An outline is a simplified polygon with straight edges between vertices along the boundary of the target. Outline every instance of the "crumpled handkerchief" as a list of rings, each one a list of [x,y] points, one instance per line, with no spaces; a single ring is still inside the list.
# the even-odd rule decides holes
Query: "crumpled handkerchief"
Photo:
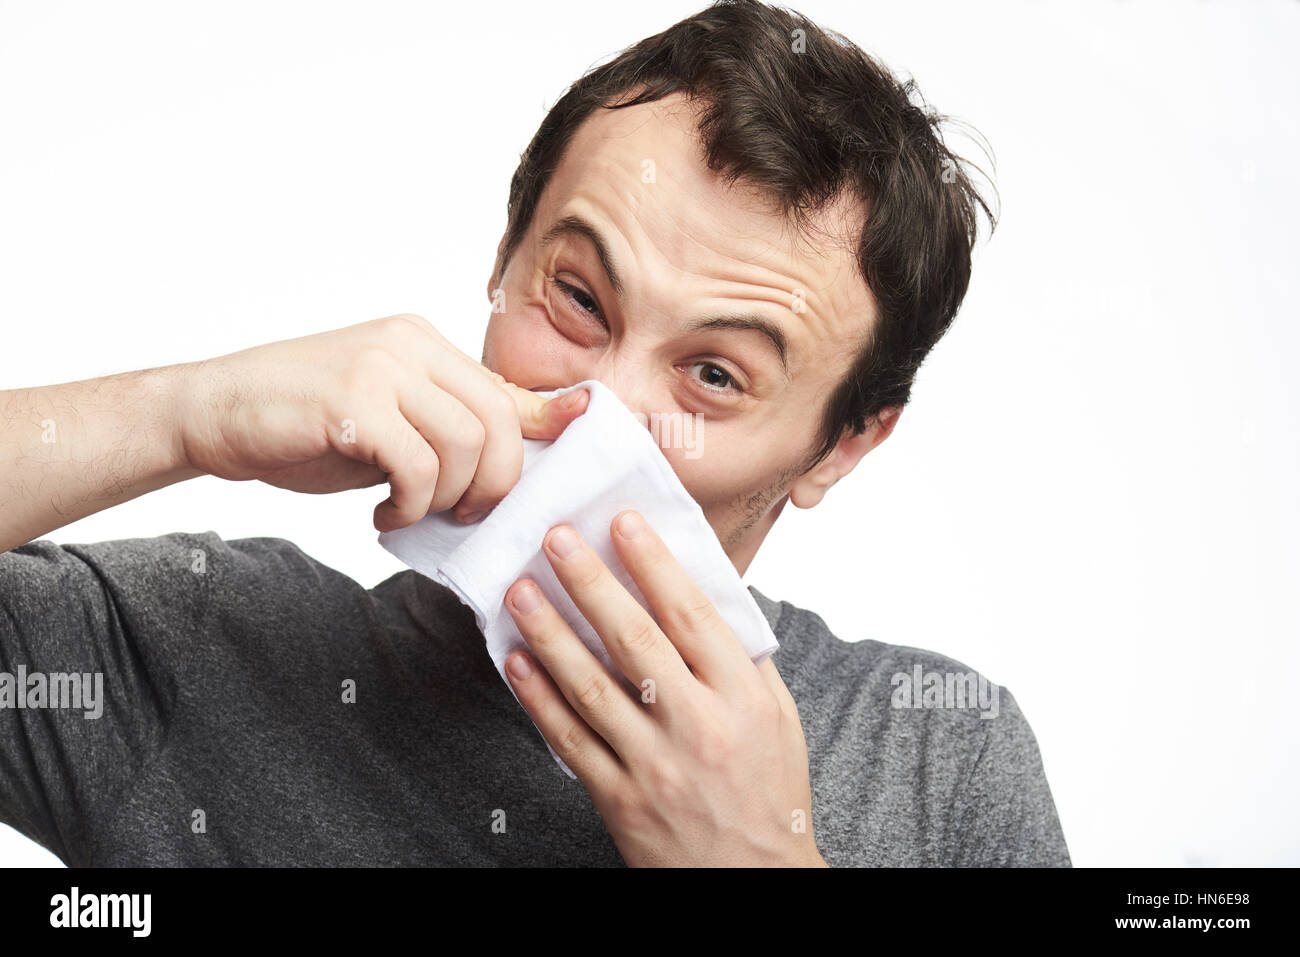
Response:
[[[582,616],[554,574],[541,546],[546,532],[559,522],[573,525],[625,588],[648,610],[646,600],[618,558],[610,537],[610,524],[617,513],[630,507],[641,513],[728,624],[750,658],[757,664],[779,647],[773,631],[725,552],[700,508],[681,483],[648,428],[601,382],[591,380],[539,395],[552,396],[586,387],[591,392],[588,408],[553,442],[525,439],[522,478],[485,518],[466,526],[446,512],[431,514],[411,526],[379,535],[379,543],[411,568],[447,586],[473,610],[491,657],[508,688],[515,692],[505,674],[505,660],[514,650],[527,647],[503,601],[507,588],[522,576],[531,578],[587,647],[618,680],[640,693],[615,667],[601,639]],[[571,778],[576,776],[547,743],[553,757]]]

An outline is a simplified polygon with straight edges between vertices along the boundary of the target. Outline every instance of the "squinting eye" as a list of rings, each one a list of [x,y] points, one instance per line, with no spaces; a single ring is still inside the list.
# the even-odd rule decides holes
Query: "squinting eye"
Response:
[[[740,391],[739,386],[726,370],[712,363],[706,362],[693,363],[689,368],[693,370],[699,368],[705,370],[705,376],[699,380],[710,388],[719,391],[726,391],[732,389]]]
[[[552,278],[552,282],[581,309],[595,318],[603,320],[601,315],[599,303],[592,296],[581,289],[556,278]]]

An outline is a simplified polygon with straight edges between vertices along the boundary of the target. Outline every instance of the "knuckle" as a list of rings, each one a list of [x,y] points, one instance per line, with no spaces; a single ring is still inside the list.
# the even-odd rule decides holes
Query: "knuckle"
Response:
[[[513,427],[514,432],[519,432],[517,408],[513,399],[500,387],[491,391],[490,396],[487,401],[488,411],[494,421]]]
[[[583,709],[590,712],[598,710],[607,699],[608,691],[608,683],[603,675],[594,674],[585,680],[575,693],[575,701]]]
[[[409,474],[393,487],[394,500],[402,507],[404,512],[409,512],[417,517],[422,517],[430,511],[433,504],[432,499],[436,484],[436,476],[425,474]]]
[[[402,313],[379,320],[379,339],[397,358],[404,359],[434,332],[432,325],[420,316],[407,313]]]
[[[509,464],[495,467],[476,476],[475,496],[486,504],[495,504],[505,497],[522,476],[522,459]]]
[[[713,605],[704,595],[694,595],[686,600],[675,609],[674,616],[676,623],[686,629],[691,630],[697,629],[711,621],[715,612]]]
[[[658,629],[642,617],[634,624],[622,638],[621,642],[625,650],[633,657],[640,657],[650,652],[657,644],[659,640]]]
[[[509,380],[499,373],[487,367],[481,365],[480,367],[487,378],[503,388],[506,388],[509,384]]]
[[[411,471],[412,477],[422,484],[435,485],[441,469],[440,459],[432,449],[428,449],[426,454],[414,455],[411,465]]]
[[[482,422],[471,414],[466,413],[461,418],[460,423],[455,433],[455,441],[459,451],[476,455],[483,449],[486,439],[486,430]]]
[[[397,335],[407,334],[414,330],[424,333],[433,328],[431,324],[421,316],[411,313],[400,313],[381,320],[385,331]]]
[[[527,644],[532,653],[545,653],[556,644],[557,636],[553,628],[533,626],[533,630],[528,633]]]
[[[586,563],[584,567],[574,573],[571,580],[575,589],[581,591],[594,591],[603,578],[604,569],[596,563]]]
[[[556,749],[563,757],[571,757],[579,753],[583,745],[583,735],[578,723],[571,723],[559,737],[557,742]]]

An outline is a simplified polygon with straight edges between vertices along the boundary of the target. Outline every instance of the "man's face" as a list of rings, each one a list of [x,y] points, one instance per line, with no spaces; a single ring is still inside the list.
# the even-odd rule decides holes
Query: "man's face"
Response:
[[[594,114],[575,133],[503,275],[489,284],[504,291],[485,335],[483,364],[524,388],[546,391],[591,378],[606,384],[644,422],[676,423],[685,429],[659,428],[660,447],[686,488],[699,504],[724,547],[743,572],[816,446],[824,405],[862,343],[876,312],[869,292],[857,273],[853,250],[862,215],[847,205],[827,210],[819,219],[818,235],[799,234],[770,202],[742,183],[729,188],[705,165],[690,106],[676,94],[658,102]],[[601,238],[608,258],[604,265],[589,231]]]

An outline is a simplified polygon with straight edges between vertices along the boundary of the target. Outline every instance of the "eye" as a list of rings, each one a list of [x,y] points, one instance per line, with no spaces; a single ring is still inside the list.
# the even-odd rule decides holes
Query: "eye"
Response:
[[[604,326],[605,322],[599,304],[594,297],[582,289],[551,276],[552,281],[565,297],[583,312],[598,320]]]
[[[692,375],[707,388],[713,391],[723,392],[734,390],[738,392],[743,391],[730,374],[725,369],[711,362],[696,362],[687,367],[692,371]],[[693,370],[703,371],[703,376]]]

